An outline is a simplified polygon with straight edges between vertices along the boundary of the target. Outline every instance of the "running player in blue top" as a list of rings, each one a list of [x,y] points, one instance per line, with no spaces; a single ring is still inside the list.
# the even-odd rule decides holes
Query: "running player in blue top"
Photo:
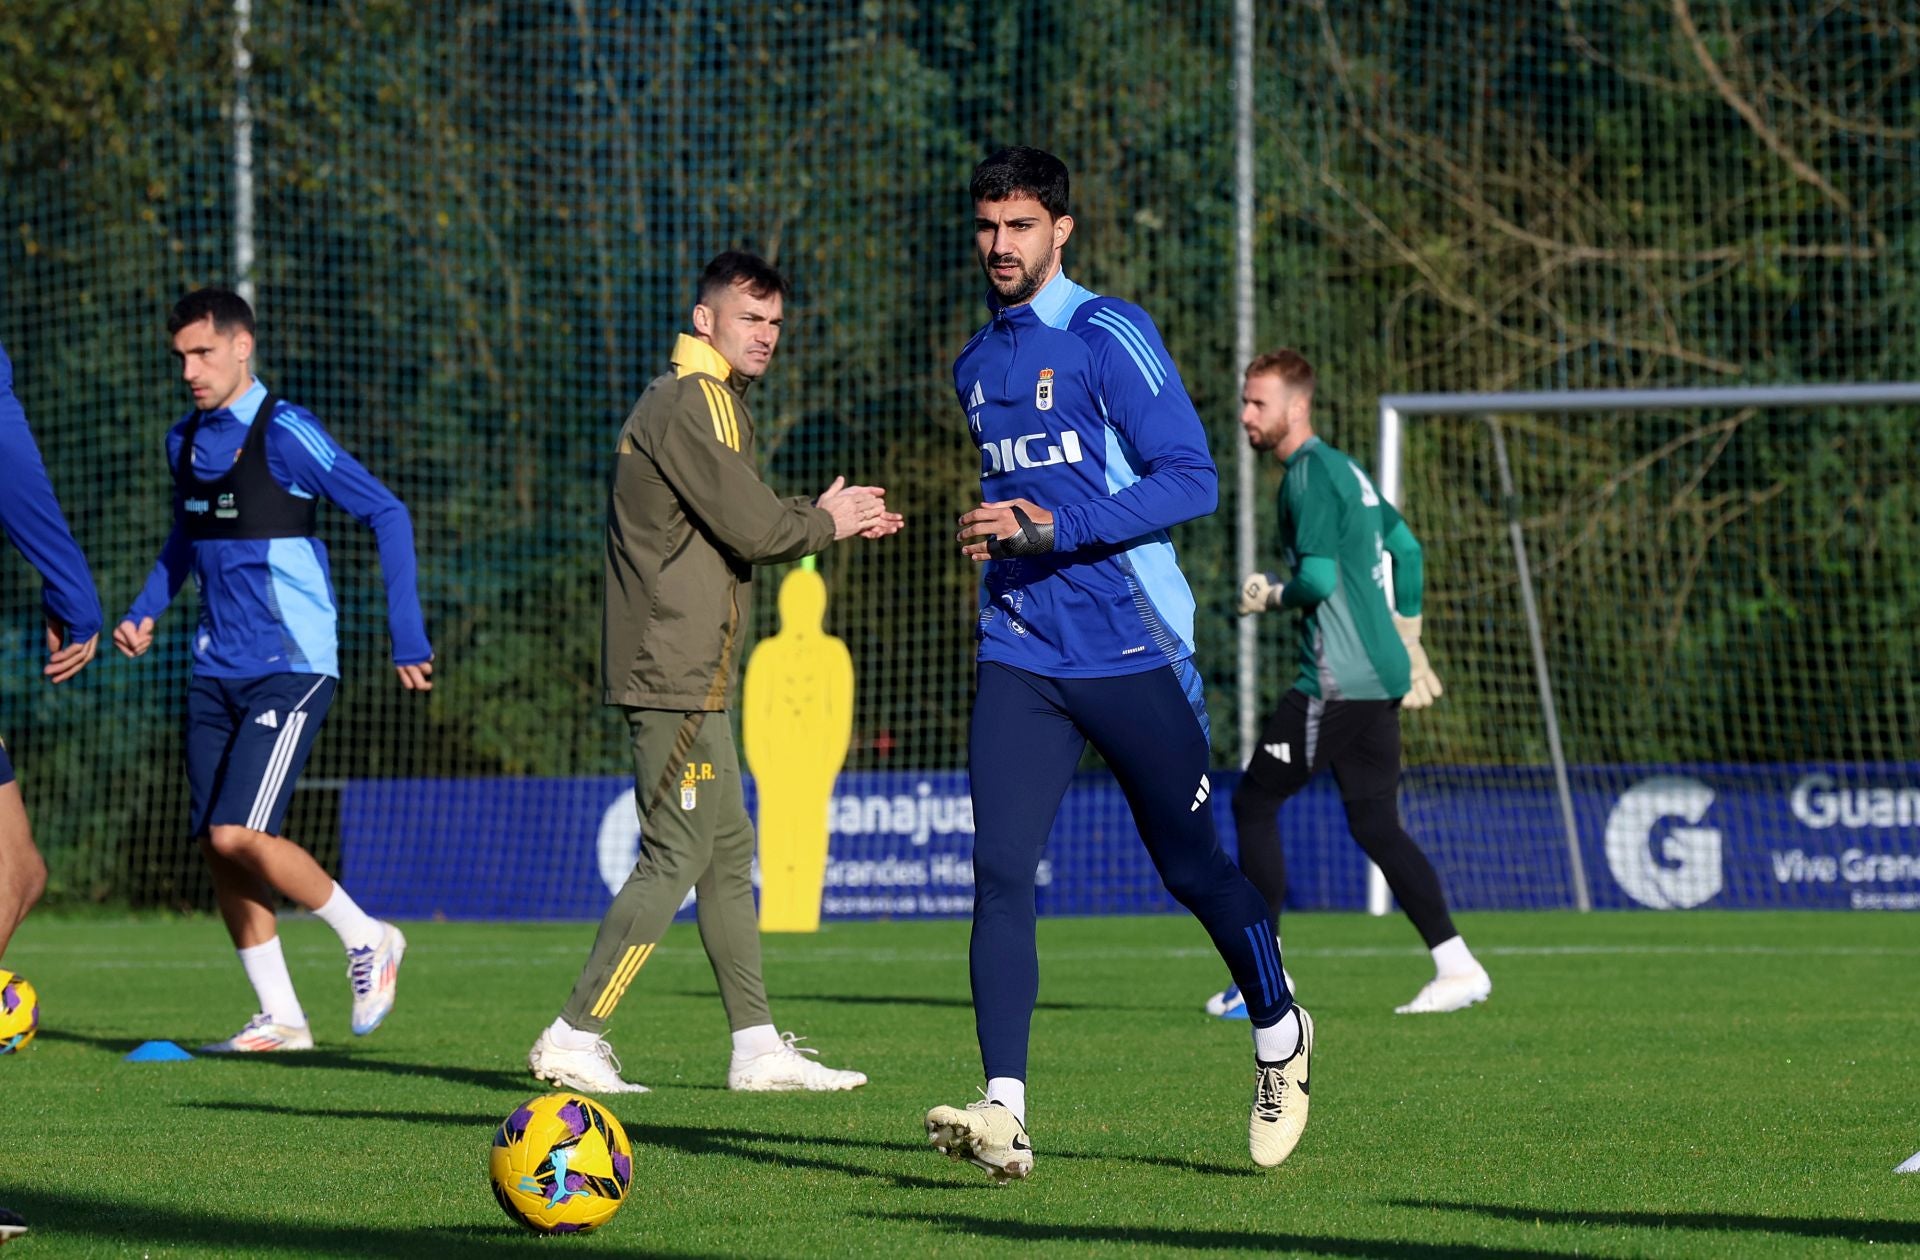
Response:
[[[1200,421],[1153,323],[1139,307],[1082,289],[1061,272],[1061,253],[1072,232],[1066,167],[1048,152],[1019,146],[999,151],[975,169],[971,183],[977,255],[991,285],[989,322],[964,348],[955,365],[955,387],[980,456],[983,503],[960,518],[962,553],[985,566],[979,618],[979,663],[968,753],[976,826],[971,978],[986,1097],[963,1108],[936,1106],[925,1118],[931,1144],[1005,1182],[1033,1170],[1024,1103],[1029,1033],[1038,987],[1035,896],[1038,863],[1055,814],[1085,746],[1092,742],[1119,779],[1149,853],[1169,891],[1201,921],[1248,1000],[1257,1060],[1249,1147],[1256,1165],[1276,1166],[1294,1149],[1307,1120],[1312,1021],[1291,999],[1264,901],[1218,843],[1209,808],[1209,740],[1201,680],[1192,662],[1194,602],[1165,531],[1215,510],[1218,480]]]
[[[401,686],[422,692],[431,688],[432,657],[416,592],[412,524],[404,504],[334,441],[307,410],[272,397],[251,371],[255,326],[252,308],[232,291],[204,289],[186,296],[169,314],[172,350],[196,407],[171,428],[165,445],[174,485],[174,525],[151,574],[113,638],[124,655],[140,656],[152,645],[154,625],[190,573],[201,597],[186,718],[192,833],[208,859],[221,912],[261,1009],[235,1036],[204,1048],[215,1054],[305,1049],[314,1043],[282,955],[271,898],[276,892],[317,915],[337,932],[347,952],[354,1034],[369,1034],[392,1009],[405,940],[398,928],[367,915],[306,851],[280,835],[295,780],[303,769],[338,682],[336,615],[325,547],[314,535],[317,499],[328,498],[375,531],[385,580],[394,663]]]
[[[23,409],[13,391],[11,360],[0,346],[0,468],[7,469],[8,487],[0,496],[0,529],[43,577],[41,608],[49,657],[42,673],[55,685],[74,677],[95,655],[103,622],[102,610],[87,562],[67,525]],[[17,927],[45,889],[46,869],[32,839],[23,799],[4,741],[0,741],[0,957]]]

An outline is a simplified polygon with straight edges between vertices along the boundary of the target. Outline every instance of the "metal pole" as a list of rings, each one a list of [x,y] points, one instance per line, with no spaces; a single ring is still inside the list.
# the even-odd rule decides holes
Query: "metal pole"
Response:
[[[1254,0],[1234,0],[1235,203],[1235,340],[1236,374],[1242,374],[1255,355],[1254,224],[1254,182],[1255,178],[1253,84]],[[1237,630],[1237,706],[1240,765],[1250,762],[1257,741],[1258,685],[1257,617],[1240,618]],[[1245,441],[1237,443],[1236,473],[1235,578],[1260,568],[1256,560],[1256,454]]]
[[[1379,409],[1378,434],[1379,464],[1377,471],[1379,489],[1383,497],[1398,509],[1404,507],[1402,496],[1402,456],[1403,424],[1401,411],[1383,401]]]
[[[1492,437],[1504,509],[1514,552],[1540,702],[1546,730],[1564,828],[1576,909],[1585,912],[1592,908],[1556,708],[1519,509],[1503,435],[1496,419],[1490,415],[1484,418]]]
[[[247,40],[250,30],[251,0],[233,0],[234,26],[232,57],[234,81],[233,128],[233,186],[234,276],[236,292],[251,304],[256,300],[253,280],[254,248],[254,197],[252,123],[248,79],[251,63]]]
[[[1377,485],[1386,501],[1404,510],[1402,479],[1402,452],[1403,426],[1399,410],[1384,404],[1379,408]],[[1370,860],[1367,864],[1366,899],[1367,912],[1374,917],[1386,916],[1391,910],[1391,896],[1383,872]],[[1385,559],[1391,573],[1392,558],[1388,555]]]

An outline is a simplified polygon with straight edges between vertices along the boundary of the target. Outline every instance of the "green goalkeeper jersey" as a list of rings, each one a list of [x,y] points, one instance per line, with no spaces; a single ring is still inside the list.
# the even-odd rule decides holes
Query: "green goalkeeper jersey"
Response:
[[[1313,436],[1288,459],[1280,499],[1281,536],[1284,558],[1293,575],[1284,592],[1283,607],[1300,609],[1298,690],[1326,700],[1379,700],[1404,697],[1410,681],[1410,661],[1392,619],[1395,606],[1403,616],[1419,615],[1423,575],[1419,545],[1397,510],[1380,495],[1365,472],[1347,455]],[[1391,577],[1386,556],[1394,555]]]

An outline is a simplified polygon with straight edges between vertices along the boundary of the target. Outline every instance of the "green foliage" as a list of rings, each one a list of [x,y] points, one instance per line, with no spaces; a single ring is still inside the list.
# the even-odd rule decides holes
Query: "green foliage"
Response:
[[[861,678],[851,767],[942,767],[962,760],[976,574],[953,553],[949,523],[978,493],[947,365],[982,317],[963,186],[972,163],[999,143],[1033,141],[1059,150],[1075,171],[1073,275],[1152,312],[1213,435],[1224,510],[1175,533],[1201,608],[1198,631],[1223,763],[1235,761],[1232,496],[1238,366],[1233,362],[1231,5],[1077,4],[572,3],[534,6],[346,0],[326,6],[257,4],[250,43],[263,375],[316,414],[412,507],[441,686],[425,705],[392,681],[372,545],[349,521],[330,516],[347,677],[311,776],[618,773],[625,755],[597,701],[598,588],[606,456],[620,420],[683,325],[697,268],[721,247],[758,248],[797,282],[781,361],[755,396],[769,478],[783,493],[813,493],[840,472],[885,484],[911,524],[896,540],[826,554],[830,627],[851,643]],[[1920,100],[1911,35],[1873,4],[1812,13],[1786,3],[1478,0],[1468,5],[1261,6],[1256,62],[1259,343],[1299,345],[1320,367],[1322,433],[1367,461],[1382,391],[1906,378],[1920,375],[1912,201]],[[158,329],[166,305],[188,286],[233,279],[231,18],[225,8],[143,0],[14,0],[0,20],[0,334],[112,616],[130,602],[165,531],[164,425],[182,409]],[[1836,672],[1825,695],[1864,697],[1885,661],[1844,638],[1869,626],[1889,648],[1907,642],[1910,601],[1885,586],[1842,619],[1815,612],[1864,588],[1835,567],[1863,548],[1885,574],[1911,562],[1910,491],[1804,473],[1735,562],[1708,544],[1713,507],[1783,486],[1775,453],[1722,461],[1716,488],[1622,487],[1584,543],[1623,566],[1686,573],[1638,623],[1576,582],[1551,592],[1564,660],[1713,664],[1788,639]],[[184,801],[172,760],[194,599],[184,593],[150,659],[102,662],[50,704],[33,681],[29,636],[0,639],[0,700],[64,895],[99,895],[172,856]],[[1415,434],[1408,455],[1411,518],[1433,547],[1429,627],[1443,676],[1492,680],[1523,652],[1483,450],[1441,425]],[[1672,701],[1686,712],[1583,755],[1787,757],[1803,746],[1741,721],[1748,692],[1711,686]],[[1543,436],[1523,510],[1552,552],[1622,453],[1577,425]],[[1466,685],[1423,721],[1421,758],[1538,760],[1537,723],[1481,707]],[[1291,651],[1271,626],[1262,641],[1262,705],[1291,679]],[[34,583],[19,564],[0,566],[0,608],[30,608]],[[1576,712],[1654,676],[1596,670]],[[1909,456],[1891,435],[1873,456],[1845,438],[1847,469]],[[1256,492],[1263,548],[1272,540],[1274,469]],[[1834,750],[1891,752],[1886,725]],[[1486,599],[1502,603],[1497,641],[1470,618]]]
[[[0,137],[47,147],[37,150],[44,157],[96,137],[111,151],[128,152],[172,76],[208,74],[213,68],[207,44],[196,47],[190,33],[193,17],[202,7],[177,0],[11,0],[0,20]]]

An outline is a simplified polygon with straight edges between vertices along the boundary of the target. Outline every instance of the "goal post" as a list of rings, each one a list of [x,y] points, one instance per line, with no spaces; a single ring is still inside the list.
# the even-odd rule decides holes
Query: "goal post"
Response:
[[[1447,611],[1428,619],[1436,665],[1452,700],[1485,721],[1496,715],[1534,728],[1538,739],[1509,739],[1506,750],[1535,747],[1549,765],[1553,808],[1526,812],[1534,833],[1551,817],[1564,858],[1561,903],[1586,911],[1595,904],[1584,854],[1593,851],[1592,820],[1577,809],[1556,684],[1556,664],[1604,673],[1608,684],[1652,691],[1685,685],[1671,658],[1713,649],[1675,646],[1688,619],[1712,621],[1721,609],[1696,606],[1740,585],[1719,552],[1735,548],[1764,581],[1780,584],[1768,546],[1766,531],[1750,519],[1758,507],[1831,501],[1843,516],[1850,476],[1864,484],[1907,468],[1883,441],[1862,440],[1831,424],[1808,442],[1829,466],[1795,476],[1791,444],[1807,432],[1772,433],[1767,418],[1814,409],[1855,409],[1920,405],[1920,382],[1488,393],[1389,394],[1379,398],[1379,486],[1406,514],[1429,551],[1429,587],[1475,608],[1469,624],[1448,625]],[[1668,610],[1661,641],[1669,660],[1646,648],[1648,637],[1613,626],[1560,631],[1568,651],[1553,652],[1529,537],[1543,528],[1555,536],[1546,561],[1560,583],[1658,584],[1667,548],[1682,563],[1687,584]],[[1673,739],[1615,740],[1582,726],[1577,744],[1591,763],[1775,758],[1783,763],[1823,751],[1804,738],[1742,739],[1740,754],[1722,753],[1709,728]],[[1517,614],[1526,634],[1531,716],[1478,702],[1467,689],[1491,681],[1480,663],[1498,650],[1483,642],[1468,652],[1464,635],[1501,635],[1501,617]],[[1442,761],[1491,753],[1492,742],[1458,730],[1440,740]],[[1407,476],[1415,421],[1427,421],[1420,435],[1445,467]],[[1542,417],[1619,416],[1605,432],[1537,423]],[[1632,558],[1592,557],[1614,536],[1638,541],[1653,538]],[[1367,909],[1381,915],[1390,909],[1384,878],[1369,866]],[[1524,429],[1530,445],[1517,483],[1507,430]],[[1673,719],[1708,728],[1725,717],[1725,706]],[[1511,587],[1510,614],[1489,614],[1489,593]],[[1501,681],[1509,693],[1521,690],[1518,663],[1508,660]],[[1410,746],[1423,739],[1424,714],[1405,724]],[[1668,418],[1692,413],[1721,417],[1706,424],[1675,424]],[[1589,612],[1606,604],[1590,589],[1587,600],[1559,599]],[[1862,577],[1852,589],[1864,606],[1878,590]],[[1446,435],[1426,431],[1447,417],[1464,424]],[[1739,659],[1707,660],[1705,669],[1739,669]],[[1791,593],[1755,590],[1753,600],[1792,599]],[[1865,647],[1872,614],[1862,611],[1859,636]],[[1899,739],[1867,743],[1897,753]],[[1910,453],[1910,439],[1897,439],[1890,448]],[[1507,556],[1494,567],[1495,536]],[[1808,660],[1799,667],[1821,672],[1826,664]],[[1901,728],[1897,713],[1881,725]]]

